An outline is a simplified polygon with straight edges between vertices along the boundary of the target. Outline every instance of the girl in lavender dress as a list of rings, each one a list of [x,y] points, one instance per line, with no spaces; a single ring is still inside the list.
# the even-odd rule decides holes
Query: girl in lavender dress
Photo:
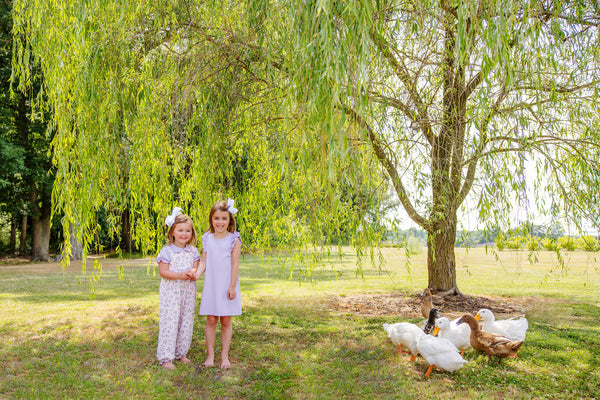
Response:
[[[200,259],[199,252],[195,246],[197,238],[193,223],[190,217],[181,213],[181,208],[175,207],[171,215],[166,218],[165,222],[169,227],[167,245],[162,248],[157,257],[161,281],[159,291],[159,328],[157,358],[160,364],[167,369],[174,370],[173,360],[176,359],[186,364],[191,362],[186,356],[191,344],[195,310],[196,292],[196,280],[202,274],[198,270]]]
[[[206,270],[199,314],[207,316],[205,333],[207,352],[207,357],[204,363],[206,367],[214,366],[215,356],[214,351],[217,325],[220,319],[222,340],[221,359],[220,368],[230,368],[231,364],[228,357],[232,336],[232,316],[241,314],[241,305],[239,275],[239,262],[241,255],[241,239],[239,234],[236,230],[236,223],[234,215],[238,210],[233,207],[234,201],[230,199],[226,202],[222,201],[218,202],[211,208],[209,216],[209,229],[202,237],[202,257],[197,274],[197,278]]]

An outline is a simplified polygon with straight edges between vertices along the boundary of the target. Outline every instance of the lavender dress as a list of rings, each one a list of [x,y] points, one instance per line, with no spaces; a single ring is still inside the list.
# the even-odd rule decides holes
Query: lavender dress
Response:
[[[161,278],[159,290],[159,328],[157,358],[161,364],[168,361],[186,356],[191,344],[196,300],[196,282],[188,280],[176,280]],[[169,271],[176,272],[184,272],[193,268],[193,262],[201,259],[196,247],[187,245],[184,249],[172,244],[162,248],[157,258],[157,262],[169,263]]]
[[[235,233],[228,233],[228,236],[222,239],[216,239],[212,233],[206,232],[202,237],[202,242],[203,250],[206,254],[206,268],[199,315],[228,316],[241,315],[241,301],[239,276],[236,285],[236,296],[233,300],[229,300],[227,296],[228,289],[231,281],[232,257],[232,251],[237,240],[241,240],[240,234],[236,231]]]

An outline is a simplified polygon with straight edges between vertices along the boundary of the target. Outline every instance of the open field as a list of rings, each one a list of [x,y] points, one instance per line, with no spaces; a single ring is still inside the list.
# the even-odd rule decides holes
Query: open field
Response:
[[[519,358],[488,364],[487,359],[467,350],[468,365],[454,374],[436,371],[427,379],[423,375],[428,365],[421,357],[414,363],[397,354],[380,325],[401,321],[420,322],[415,313],[385,308],[361,307],[366,295],[373,304],[392,298],[410,301],[427,285],[424,252],[407,260],[402,249],[384,248],[381,254],[386,263],[380,267],[365,261],[358,275],[356,258],[348,248],[342,256],[332,253],[330,258],[264,258],[246,255],[241,264],[243,315],[234,319],[234,343],[230,354],[234,367],[230,370],[198,368],[204,356],[203,320],[198,316],[190,356],[195,366],[178,365],[177,371],[165,371],[155,362],[158,308],[158,272],[152,259],[101,259],[101,266],[90,259],[85,275],[76,261],[64,272],[56,263],[11,265],[0,264],[0,353],[2,364],[0,379],[0,399],[24,398],[197,399],[269,399],[339,399],[504,398],[600,399],[600,261],[597,253],[563,253],[564,264],[558,262],[554,253],[537,253],[538,261],[532,264],[527,252],[504,251],[496,253],[482,249],[456,249],[458,281],[462,293],[515,305],[526,313],[531,325]],[[355,300],[356,311],[332,307],[337,299]],[[91,292],[90,280],[101,274]]]

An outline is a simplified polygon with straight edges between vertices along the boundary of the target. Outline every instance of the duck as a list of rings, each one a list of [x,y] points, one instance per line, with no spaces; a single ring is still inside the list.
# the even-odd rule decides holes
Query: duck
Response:
[[[485,331],[495,333],[504,336],[513,340],[525,340],[526,334],[528,327],[528,321],[525,317],[521,317],[502,320],[496,320],[493,312],[488,309],[482,309],[476,314],[475,318],[483,322],[482,330]]]
[[[470,340],[470,335],[471,331],[469,326],[466,324],[457,325],[458,319],[451,321],[447,317],[442,317],[435,320],[435,327],[433,331],[433,335],[446,339],[453,343],[461,352],[461,356],[464,356],[464,350],[471,347]]]
[[[433,308],[432,298],[432,294],[430,289],[426,287],[420,296],[425,298],[421,307],[421,313],[423,317],[424,318],[428,318],[430,310]]]
[[[387,333],[392,342],[398,346],[398,352],[402,354],[402,345],[408,348],[410,355],[411,353],[410,361],[415,361],[418,354],[417,346],[416,345],[419,338],[425,334],[417,325],[407,322],[402,322],[391,324],[384,323],[383,328]]]
[[[465,314],[458,320],[458,324],[467,323],[471,329],[470,338],[470,345],[477,350],[486,353],[488,356],[488,363],[493,356],[499,359],[509,357],[513,358],[517,356],[517,352],[525,341],[521,340],[512,340],[506,337],[494,333],[482,331],[476,318],[469,314]]]
[[[463,367],[467,361],[460,355],[459,351],[455,345],[447,339],[436,337],[428,334],[424,334],[417,340],[417,350],[425,359],[430,366],[425,374],[428,378],[434,366],[442,370],[450,372],[454,372]]]
[[[441,317],[437,308],[432,308],[429,313],[428,318],[422,325],[422,329],[425,334],[431,334],[433,331],[435,327],[435,319]]]

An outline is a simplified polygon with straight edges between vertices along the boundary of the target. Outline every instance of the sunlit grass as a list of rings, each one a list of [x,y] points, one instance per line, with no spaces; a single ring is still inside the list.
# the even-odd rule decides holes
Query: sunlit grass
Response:
[[[195,366],[180,366],[173,372],[162,370],[155,361],[159,278],[153,260],[104,260],[101,271],[89,264],[85,275],[77,262],[64,272],[56,265],[37,264],[0,267],[0,355],[3,367],[0,376],[0,398],[105,398],[126,399],[167,398],[334,399],[517,398],[600,398],[600,274],[595,253],[565,253],[563,266],[553,253],[538,253],[539,262],[531,264],[527,252],[487,252],[483,249],[457,250],[457,271],[460,291],[472,295],[532,297],[528,313],[530,328],[519,358],[488,364],[487,358],[468,351],[469,364],[454,374],[435,371],[429,379],[422,377],[427,367],[423,358],[414,363],[397,354],[380,326],[385,322],[398,322],[398,316],[369,317],[331,312],[328,307],[330,295],[401,292],[412,296],[427,285],[424,252],[407,259],[401,249],[384,248],[384,265],[372,265],[366,258],[360,271],[350,249],[340,257],[334,253],[327,259],[262,258],[246,255],[241,264],[243,315],[234,319],[234,341],[231,357],[235,367],[228,371],[196,368],[204,356],[203,320],[198,316],[191,353]],[[90,300],[90,276],[102,273],[93,290],[95,300]]]

